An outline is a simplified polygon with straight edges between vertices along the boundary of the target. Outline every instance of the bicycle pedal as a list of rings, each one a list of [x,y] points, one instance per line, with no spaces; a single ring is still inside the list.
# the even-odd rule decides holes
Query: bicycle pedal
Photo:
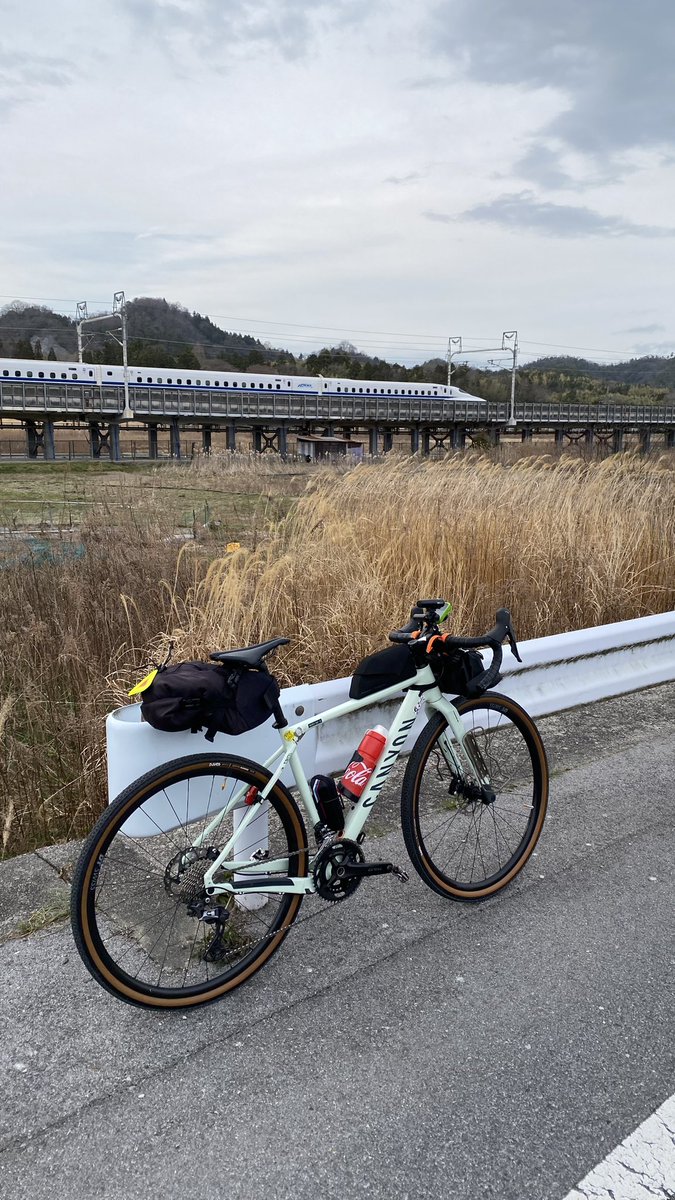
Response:
[[[407,872],[400,867],[394,866],[392,870],[392,874],[402,883],[407,883],[409,880],[409,876]]]

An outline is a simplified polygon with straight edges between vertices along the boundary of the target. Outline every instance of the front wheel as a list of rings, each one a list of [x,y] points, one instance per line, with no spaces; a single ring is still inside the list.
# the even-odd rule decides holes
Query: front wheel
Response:
[[[308,853],[303,819],[288,790],[278,781],[252,821],[237,835],[238,824],[251,810],[245,802],[265,787],[271,775],[264,767],[234,756],[203,754],[174,760],[147,773],[128,787],[103,814],[87,839],[74,873],[71,900],[71,918],[77,948],[91,974],[105,988],[129,1003],[151,1007],[176,1008],[202,1004],[219,998],[254,974],[280,946],[297,914],[302,897],[297,893],[205,894],[204,875],[225,847],[232,846],[227,858],[234,868],[218,870],[213,883],[242,881],[249,874],[274,886],[289,876],[307,875]]]
[[[457,711],[463,719],[473,759],[489,777],[489,786],[480,787],[468,771],[460,780],[450,752],[457,744],[442,713],[434,714],[414,746],[405,771],[401,800],[402,828],[408,853],[417,872],[433,890],[454,900],[480,901],[503,889],[525,865],[541,833],[548,801],[548,772],[546,756],[539,732],[528,714],[511,698],[489,693],[479,698],[456,700]]]

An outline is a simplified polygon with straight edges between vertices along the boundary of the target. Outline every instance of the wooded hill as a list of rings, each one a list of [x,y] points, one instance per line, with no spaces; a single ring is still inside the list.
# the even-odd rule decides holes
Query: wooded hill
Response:
[[[414,368],[363,354],[347,341],[304,357],[252,337],[220,329],[207,317],[161,299],[139,298],[127,303],[129,361],[131,365],[221,370],[234,369],[371,379],[447,382],[447,364],[442,358],[433,358]],[[518,367],[516,399],[574,403],[672,403],[675,399],[675,356],[663,357],[649,356],[615,364],[598,364],[582,358],[548,357]],[[43,306],[30,306],[16,302],[0,310],[0,356],[70,360],[77,358],[76,322]],[[510,393],[510,371],[482,370],[457,363],[453,366],[452,383],[494,402],[508,400]],[[121,363],[121,347],[104,331],[87,340],[84,356],[87,362]]]

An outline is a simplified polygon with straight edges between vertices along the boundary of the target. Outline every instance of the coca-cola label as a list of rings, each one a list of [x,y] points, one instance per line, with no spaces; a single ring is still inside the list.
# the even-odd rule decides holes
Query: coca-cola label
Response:
[[[372,772],[372,768],[368,766],[365,762],[359,759],[354,759],[346,769],[343,778],[343,783],[351,786],[353,790],[362,790],[367,782]]]

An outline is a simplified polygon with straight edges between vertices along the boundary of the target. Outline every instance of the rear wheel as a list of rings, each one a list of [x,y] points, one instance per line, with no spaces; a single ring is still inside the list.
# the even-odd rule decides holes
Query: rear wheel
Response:
[[[242,798],[263,788],[270,776],[264,767],[247,760],[214,754],[180,758],[153,770],[129,786],[102,815],[85,844],[74,874],[71,904],[72,925],[77,947],[89,971],[101,985],[128,1003],[167,1008],[194,1006],[215,1000],[253,975],[279,948],[299,910],[302,898],[299,894],[262,893],[206,897],[203,876],[235,831],[234,822],[250,811],[245,805],[223,817],[209,833],[204,832],[238,791]],[[248,860],[257,879],[265,875],[271,885],[290,875],[307,875],[308,855],[304,825],[296,803],[279,782],[239,838],[230,857],[239,864]],[[232,872],[223,871],[215,875],[215,883],[233,879]]]
[[[547,808],[548,776],[546,756],[538,730],[526,712],[511,698],[489,693],[476,699],[457,701],[457,709],[464,721],[474,756],[488,771],[491,787],[482,789],[472,781],[459,781],[444,749],[454,741],[444,716],[436,712],[413,747],[406,769],[402,791],[402,827],[408,853],[418,873],[433,890],[455,900],[478,901],[495,894],[508,884],[525,865],[539,838]]]

